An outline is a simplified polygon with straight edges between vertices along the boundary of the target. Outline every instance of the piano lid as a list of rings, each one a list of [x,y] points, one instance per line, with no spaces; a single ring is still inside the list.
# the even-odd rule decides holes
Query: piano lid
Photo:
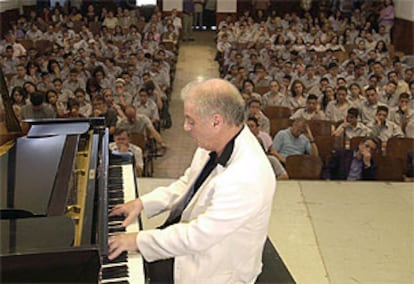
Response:
[[[36,138],[28,138],[24,137],[17,139],[15,158],[15,165],[9,163],[9,173],[11,168],[15,166],[14,189],[11,185],[7,187],[7,193],[1,192],[2,199],[0,201],[0,209],[19,209],[28,211],[36,215],[46,215],[48,209],[50,198],[62,153],[63,148],[66,140],[66,136],[60,135],[58,136]]]
[[[3,255],[21,253],[33,251],[50,250],[60,248],[68,248],[72,246],[74,239],[74,227],[73,220],[67,216],[57,216],[55,217],[41,217],[5,220],[0,220],[1,248],[0,255]]]
[[[39,137],[59,135],[63,135],[82,134],[88,131],[91,125],[87,122],[72,122],[65,124],[62,128],[62,123],[39,124],[33,124],[30,129],[27,135],[29,137]]]

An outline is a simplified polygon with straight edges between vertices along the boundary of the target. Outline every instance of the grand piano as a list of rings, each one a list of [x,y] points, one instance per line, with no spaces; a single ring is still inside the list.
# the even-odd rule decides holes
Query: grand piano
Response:
[[[107,244],[109,235],[125,232],[138,232],[141,228],[140,218],[124,229],[121,225],[122,217],[109,217],[108,213],[112,207],[136,198],[137,191],[133,156],[126,153],[109,152],[109,134],[103,119],[87,119],[29,120],[30,130],[24,135],[18,131],[0,134],[0,241],[0,283],[38,282],[131,283],[146,283],[146,279],[143,259],[139,253],[124,253],[112,261],[107,260],[108,248]],[[6,111],[6,123],[13,121],[6,102],[4,78],[2,84],[2,96]]]

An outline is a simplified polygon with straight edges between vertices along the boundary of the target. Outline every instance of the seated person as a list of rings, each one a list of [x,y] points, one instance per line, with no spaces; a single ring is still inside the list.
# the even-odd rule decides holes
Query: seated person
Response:
[[[113,141],[113,135],[115,131],[115,127],[118,119],[117,118],[117,114],[115,110],[107,107],[107,105],[104,97],[100,95],[97,95],[93,100],[92,104],[93,108],[92,113],[92,117],[101,117],[105,118],[105,124],[107,128],[108,126],[110,136],[110,140]]]
[[[409,106],[410,100],[410,95],[407,93],[402,93],[399,95],[399,99],[398,106],[392,109],[390,109],[389,118],[390,121],[394,122],[398,125],[403,129],[405,128],[409,121],[414,119],[414,110],[409,108],[411,107]]]
[[[50,105],[45,103],[45,98],[43,93],[35,91],[35,92],[31,94],[30,99],[30,104],[27,104],[22,107],[20,112],[22,120],[27,119],[36,119],[53,118],[57,117],[54,111]],[[26,132],[29,128],[28,124],[22,121],[22,126],[23,132]]]
[[[125,115],[126,117],[118,121],[116,128],[120,128],[125,129],[130,133],[139,133],[143,134],[147,137],[147,134],[155,139],[162,148],[164,152],[167,147],[162,138],[160,134],[154,127],[149,118],[145,115],[137,113],[135,108],[132,104],[125,107]]]
[[[55,113],[55,116],[58,118],[62,118],[66,116],[67,112],[66,104],[64,104],[58,100],[58,96],[56,91],[52,89],[51,89],[46,92],[46,98],[45,96],[46,101],[51,107]]]
[[[151,99],[150,100],[147,92],[146,89],[143,88],[139,90],[139,94],[136,98],[133,104],[135,106],[137,113],[143,114],[147,116],[151,121],[156,128],[160,129],[156,126],[159,125],[160,119],[158,108],[155,102]]]
[[[261,109],[261,104],[260,100],[253,98],[247,102],[247,116],[254,116],[258,120],[261,130],[262,130],[267,133],[270,133],[270,124],[269,120],[264,114]]]
[[[249,117],[246,123],[247,125],[258,140],[266,154],[272,166],[273,170],[275,174],[278,179],[287,179],[289,178],[287,172],[283,166],[276,157],[272,155],[269,153],[272,143],[272,141],[270,135],[260,130],[260,126],[257,119],[254,117]],[[269,142],[264,142],[267,141],[270,140]]]
[[[292,126],[286,129],[280,131],[274,136],[271,152],[271,154],[277,157],[282,163],[286,163],[286,159],[289,155],[293,155],[310,154],[314,156],[319,156],[318,148],[315,143],[313,135],[311,131],[304,118],[298,118],[293,122]]]
[[[290,118],[291,119],[303,118],[307,120],[323,120],[327,119],[323,111],[321,110],[319,105],[317,96],[313,94],[309,94],[306,100],[306,104],[305,108],[301,108],[296,111]]]
[[[365,137],[360,143],[356,149],[344,150],[336,151],[332,156],[329,167],[329,174],[328,178],[334,180],[375,180],[377,168],[375,161],[373,157],[375,153],[380,146],[380,141],[375,137]]]
[[[352,108],[348,109],[347,114],[345,121],[338,126],[333,132],[332,135],[335,136],[343,136],[346,142],[350,143],[349,142],[353,137],[360,136],[368,136],[371,131],[368,127],[358,120],[359,114],[359,110],[356,108]]]
[[[336,99],[335,100],[328,103],[326,107],[325,112],[327,119],[333,122],[345,121],[344,120],[347,114],[347,110],[353,105],[347,100],[347,88],[344,86],[339,86],[337,89],[336,95]]]
[[[378,106],[382,106],[381,105],[385,106],[386,105],[378,101],[378,95],[377,90],[373,87],[368,87],[365,92],[367,100],[365,101],[361,104],[361,120],[364,124],[368,124],[369,122],[374,120],[375,118]]]
[[[411,119],[407,124],[405,129],[405,133],[406,137],[411,138],[413,138],[414,140],[414,119]]]
[[[68,111],[65,115],[66,118],[84,118],[87,117],[83,115],[80,111],[80,104],[77,99],[70,98],[68,101],[67,105]]]
[[[111,88],[104,88],[102,94],[103,92],[103,96],[108,109],[115,111],[118,119],[121,119],[125,117],[125,115],[121,106],[115,102],[113,91]]]
[[[404,137],[401,127],[395,123],[387,119],[388,115],[388,106],[378,106],[375,118],[375,120],[368,123],[367,125],[371,130],[371,135],[379,138],[382,142],[384,147],[389,138],[394,137]]]
[[[114,142],[110,143],[109,146],[110,150],[112,151],[127,152],[131,152],[134,156],[135,164],[135,168],[137,176],[142,176],[143,168],[144,164],[143,159],[143,152],[141,148],[133,144],[129,143],[129,136],[128,132],[124,129],[120,128],[117,128],[114,133]]]

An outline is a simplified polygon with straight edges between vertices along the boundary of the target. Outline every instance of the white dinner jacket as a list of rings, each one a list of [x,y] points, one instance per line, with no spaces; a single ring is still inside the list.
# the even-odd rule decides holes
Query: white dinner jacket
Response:
[[[172,225],[164,229],[145,230],[140,232],[137,237],[138,249],[148,262],[174,257],[174,283],[202,284],[239,283],[253,283],[261,271],[262,252],[266,238],[276,182],[272,168],[258,141],[245,124],[244,128],[236,138],[233,151],[225,167],[219,164],[216,167],[200,187],[187,206],[182,215],[180,223]],[[146,215],[150,217],[155,216],[167,210],[172,210],[182,202],[186,194],[209,159],[209,152],[198,147],[189,168],[181,178],[166,187],[160,187],[141,197]]]

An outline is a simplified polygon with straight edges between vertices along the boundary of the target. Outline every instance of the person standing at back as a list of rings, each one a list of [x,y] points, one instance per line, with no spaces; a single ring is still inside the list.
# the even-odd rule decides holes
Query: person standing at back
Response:
[[[262,255],[267,233],[276,183],[273,171],[267,158],[256,138],[245,124],[244,102],[236,88],[230,83],[221,79],[212,79],[184,88],[182,96],[184,100],[184,128],[199,145],[190,166],[181,178],[166,187],[159,187],[140,198],[115,207],[109,215],[122,215],[127,216],[122,225],[126,226],[144,210],[148,217],[152,217],[170,209],[170,215],[162,228],[141,231],[137,234],[122,234],[109,238],[109,258],[114,259],[124,250],[139,251],[149,264],[149,276],[154,283],[173,283],[254,283],[261,271],[262,263]],[[171,274],[166,278],[161,278],[167,275],[168,267]]]
[[[183,8],[182,12],[183,18],[183,41],[194,41],[192,29],[193,24],[193,20],[194,6],[193,0],[183,0]]]

